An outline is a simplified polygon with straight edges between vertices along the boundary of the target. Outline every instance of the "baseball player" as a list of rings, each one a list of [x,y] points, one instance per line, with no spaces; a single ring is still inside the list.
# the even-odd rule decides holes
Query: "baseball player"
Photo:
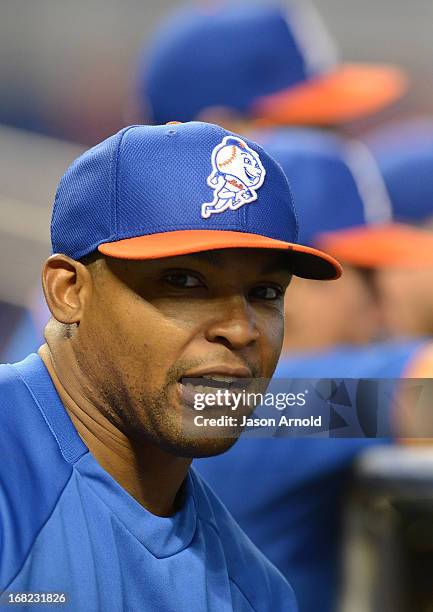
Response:
[[[1,538],[0,575],[3,603],[20,604],[20,609],[62,603],[70,610],[229,611],[296,610],[293,592],[283,577],[248,540],[215,495],[190,465],[192,457],[217,454],[230,448],[241,431],[237,425],[221,425],[216,436],[211,426],[194,430],[194,389],[226,388],[247,378],[270,377],[278,361],[283,335],[283,296],[292,274],[317,279],[337,279],[341,271],[339,264],[325,254],[297,242],[297,224],[287,181],[279,165],[258,145],[214,125],[193,122],[173,125],[128,127],[83,154],[69,168],[59,183],[53,210],[51,232],[53,252],[43,269],[43,288],[52,315],[45,331],[46,344],[19,364],[0,366],[0,530]],[[260,163],[262,169],[254,200],[208,217],[202,214],[202,204],[211,201],[219,188],[207,180],[214,174],[214,153],[233,138]],[[216,407],[208,413],[218,418],[225,409]]]
[[[433,228],[433,119],[420,117],[395,123],[377,130],[366,137],[366,143],[371,149],[377,161],[389,193],[392,206],[393,218],[400,222],[414,225],[431,232]],[[390,334],[395,337],[433,336],[433,293],[432,289],[433,265],[428,265],[429,259],[427,254],[426,265],[421,268],[383,268],[378,271],[377,281],[380,292],[385,323]]]
[[[315,15],[305,8],[306,2],[293,6],[287,13],[278,8],[261,6],[227,7],[187,14],[181,19],[177,18],[168,29],[169,39],[161,31],[156,37],[156,52],[149,61],[149,55],[145,55],[140,91],[146,102],[150,118],[156,122],[177,119],[215,117],[242,125],[245,117],[258,123],[307,123],[330,124],[343,122],[378,109],[401,95],[405,87],[404,78],[400,71],[390,67],[343,65],[336,61],[332,45]],[[299,475],[304,484],[293,488],[292,507],[302,507],[309,482],[314,487],[317,465],[313,459]],[[335,477],[350,464],[340,455],[334,455]],[[280,494],[285,495],[290,489],[282,479]],[[305,533],[311,522],[305,521],[298,525]],[[262,522],[269,521],[264,513],[255,520]],[[303,450],[299,447],[295,457],[304,456]],[[306,554],[311,563],[316,563],[314,555]],[[310,579],[305,590],[313,593]],[[275,522],[276,534],[284,532]],[[290,447],[284,455],[290,459]],[[260,496],[264,490],[260,487],[256,490]],[[307,574],[313,577],[311,564]],[[323,448],[324,455],[333,449]],[[321,594],[320,586],[313,592]],[[210,215],[214,221],[220,215]],[[295,474],[286,470],[286,476]],[[323,603],[327,594],[323,591]],[[240,491],[235,486],[233,493]],[[225,217],[230,210],[220,216]]]

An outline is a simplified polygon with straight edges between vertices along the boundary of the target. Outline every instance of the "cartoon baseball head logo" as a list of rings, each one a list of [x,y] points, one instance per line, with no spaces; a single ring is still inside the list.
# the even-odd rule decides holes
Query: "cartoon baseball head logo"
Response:
[[[202,204],[201,216],[206,219],[213,214],[218,214],[228,210],[235,210],[258,199],[256,191],[263,185],[266,173],[258,154],[253,150],[241,139],[237,137],[227,136],[213,149],[211,157],[212,171],[207,180],[207,184],[213,188],[213,198],[212,202]]]

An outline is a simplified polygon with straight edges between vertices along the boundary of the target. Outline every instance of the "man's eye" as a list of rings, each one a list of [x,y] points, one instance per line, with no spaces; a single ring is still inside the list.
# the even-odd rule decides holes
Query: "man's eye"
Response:
[[[204,286],[201,280],[191,274],[180,272],[171,273],[164,276],[164,280],[170,284],[177,287],[188,288],[199,287]]]
[[[271,300],[276,300],[282,297],[284,291],[279,287],[271,285],[264,285],[255,287],[251,290],[250,294],[254,299]]]
[[[249,164],[249,165],[251,164],[251,160],[248,158],[244,158],[244,162],[245,164]]]

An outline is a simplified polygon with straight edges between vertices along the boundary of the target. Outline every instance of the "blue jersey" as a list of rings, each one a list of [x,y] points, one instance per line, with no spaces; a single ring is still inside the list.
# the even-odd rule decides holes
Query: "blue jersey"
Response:
[[[184,504],[172,517],[158,517],[149,512],[132,497],[98,464],[82,441],[61,402],[42,360],[35,354],[19,364],[0,367],[0,589],[9,592],[65,592],[69,602],[61,608],[75,612],[102,611],[172,612],[211,611],[293,611],[297,610],[292,589],[283,577],[251,543],[212,491],[191,467],[184,484]],[[21,605],[17,609],[34,609]]]
[[[335,610],[338,584],[338,557],[341,531],[342,505],[354,458],[362,451],[381,440],[332,438],[326,439],[290,438],[253,439],[241,437],[240,441],[228,452],[212,459],[195,460],[194,465],[210,484],[251,539],[282,572],[294,588],[298,601],[300,612],[330,612]],[[290,359],[281,359],[274,378],[397,378],[424,343],[419,340],[405,344],[389,343],[363,348],[347,347],[321,353],[300,355]]]

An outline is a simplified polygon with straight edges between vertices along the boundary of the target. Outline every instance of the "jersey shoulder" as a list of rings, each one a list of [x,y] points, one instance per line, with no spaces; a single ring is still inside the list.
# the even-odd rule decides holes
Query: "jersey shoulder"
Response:
[[[0,588],[6,588],[24,562],[41,528],[52,512],[72,471],[72,467],[64,460],[56,440],[45,419],[31,388],[21,376],[18,369],[12,365],[0,365],[0,454],[2,458],[0,462]],[[46,393],[46,401],[50,402],[50,394]]]
[[[288,612],[294,612],[298,610],[293,590],[287,581],[279,571],[260,551],[251,541],[237,523],[219,498],[195,469],[191,468],[192,477],[196,493],[198,515],[200,519],[211,524],[218,533],[225,555],[229,577],[232,583],[257,612],[272,610],[284,610]]]

